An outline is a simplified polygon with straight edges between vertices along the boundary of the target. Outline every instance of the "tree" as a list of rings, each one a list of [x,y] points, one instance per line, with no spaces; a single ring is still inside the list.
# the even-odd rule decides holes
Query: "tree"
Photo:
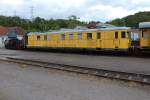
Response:
[[[28,19],[23,19],[17,16],[13,17],[9,16],[0,16],[0,25],[2,25],[8,27],[12,27],[19,26],[23,28],[28,31],[46,31],[50,30],[54,29],[52,30],[57,30],[61,28],[73,28],[79,25],[84,25],[85,23],[86,22],[82,22],[78,20],[79,18],[75,16],[71,15],[73,16],[68,17],[68,19],[54,19],[56,20],[52,19],[48,20],[43,18],[37,17],[32,21]]]
[[[112,24],[117,26],[121,26],[136,27],[137,28],[139,23],[141,22],[150,21],[150,12],[148,11],[146,12],[140,12],[133,14],[135,15],[130,15],[120,19],[116,19],[109,22],[106,23]]]

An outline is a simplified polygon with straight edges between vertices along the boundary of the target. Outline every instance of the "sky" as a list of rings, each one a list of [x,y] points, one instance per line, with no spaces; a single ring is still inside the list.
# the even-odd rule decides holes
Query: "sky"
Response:
[[[34,7],[33,12],[34,17],[38,17],[37,16],[48,19],[52,18],[55,19],[64,19],[71,15],[75,15],[79,17],[81,21],[90,21],[94,20],[95,21],[99,21],[103,22],[112,20],[116,18],[121,18],[135,13],[141,11],[150,11],[150,0],[0,0],[0,14],[3,15],[12,16],[16,15],[25,18],[31,18],[31,7]]]

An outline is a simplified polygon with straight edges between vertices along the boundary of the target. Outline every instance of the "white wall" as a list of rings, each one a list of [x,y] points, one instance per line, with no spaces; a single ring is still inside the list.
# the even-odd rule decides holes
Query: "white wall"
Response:
[[[3,48],[4,47],[4,43],[7,37],[8,36],[0,36],[0,48]]]

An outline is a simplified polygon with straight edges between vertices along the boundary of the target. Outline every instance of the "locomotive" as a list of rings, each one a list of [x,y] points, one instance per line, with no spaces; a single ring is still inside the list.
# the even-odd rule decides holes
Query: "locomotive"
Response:
[[[24,49],[24,44],[25,46],[23,39],[19,39],[16,32],[14,31],[13,31],[9,33],[8,32],[7,37],[4,43],[6,49],[15,49],[19,50]]]
[[[5,44],[5,48],[8,49],[13,49],[20,50],[24,49],[24,45],[23,41],[18,39],[19,38],[7,38],[4,43]]]

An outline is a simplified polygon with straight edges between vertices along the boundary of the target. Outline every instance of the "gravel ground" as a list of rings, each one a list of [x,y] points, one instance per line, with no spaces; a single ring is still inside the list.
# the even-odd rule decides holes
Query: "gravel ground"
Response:
[[[149,100],[150,98],[150,86],[146,85],[142,86],[142,85],[130,82],[126,82],[113,80],[91,76],[65,72],[56,70],[52,70],[41,68],[24,65],[20,65],[11,63],[1,62],[0,60],[0,100]]]
[[[73,54],[63,53],[55,53],[45,52],[27,51],[20,51],[10,50],[0,49],[0,55],[3,56],[15,56],[27,59],[39,60],[42,61],[58,63],[65,64],[77,65],[85,67],[94,68],[109,70],[125,72],[137,73],[141,74],[145,74],[150,75],[150,58],[140,58],[136,57],[118,56],[107,56],[98,55],[100,56],[88,55]]]

